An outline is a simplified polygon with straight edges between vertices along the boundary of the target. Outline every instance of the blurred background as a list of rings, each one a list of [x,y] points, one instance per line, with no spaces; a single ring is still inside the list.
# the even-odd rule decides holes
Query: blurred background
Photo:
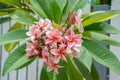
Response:
[[[41,70],[41,66],[39,65],[41,65],[40,60],[37,60],[29,66],[23,69],[16,71],[12,72],[9,74],[3,77],[2,76],[2,72],[3,64],[5,60],[9,54],[8,55],[6,51],[5,51],[3,46],[0,46],[0,80],[39,80],[39,74],[40,74],[38,70]],[[87,13],[92,11],[93,13],[93,11],[104,10],[104,11],[109,10],[120,10],[120,0],[88,0],[88,4],[87,5],[83,11],[83,13]],[[95,62],[97,70],[99,71],[100,79],[101,80],[120,80],[120,77],[118,75],[111,71],[109,71],[109,69]],[[10,21],[9,23],[9,19],[5,19],[4,21],[0,20],[0,35],[5,33],[12,24],[14,24],[14,21]],[[120,15],[119,17],[113,19],[109,21],[105,21],[108,23],[116,27],[116,28],[120,30],[120,23],[119,25],[120,21],[119,23],[120,19]],[[104,45],[108,48],[113,52],[114,52],[116,56],[120,59],[120,49],[112,46],[110,46]],[[119,40],[120,40],[120,35],[110,35],[110,36],[115,38]],[[10,7],[7,5],[3,5],[1,2],[0,4],[0,8],[6,8]],[[4,22],[6,23],[1,23]],[[7,27],[4,27],[5,26]]]

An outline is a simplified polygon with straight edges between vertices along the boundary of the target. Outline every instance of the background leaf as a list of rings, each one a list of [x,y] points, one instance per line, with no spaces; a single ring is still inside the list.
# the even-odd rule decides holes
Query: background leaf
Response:
[[[99,13],[89,16],[85,18],[84,19],[82,23],[84,27],[94,23],[103,21],[108,20],[119,15],[117,14],[120,14],[120,11],[114,10],[109,10],[111,11],[107,11]]]
[[[109,68],[119,74],[120,74],[120,68],[119,70],[120,66],[120,62],[114,54],[109,50],[102,45],[101,45],[94,41],[88,40],[84,40],[83,45],[85,47],[88,49],[92,57],[99,63]]]
[[[42,67],[42,70],[40,76],[40,80],[54,80],[54,79],[55,75],[54,77],[55,73],[54,71],[48,72],[47,70],[47,66],[43,66],[45,67]]]
[[[89,25],[84,28],[85,31],[92,31],[105,33],[116,34],[120,33],[120,31],[114,27],[106,23],[102,22],[97,22],[99,23],[96,23]]]
[[[90,72],[91,70],[92,60],[91,56],[86,48],[82,46],[83,51],[79,53],[78,52],[78,56],[77,59],[81,61],[86,67]]]
[[[57,0],[50,0],[50,4],[51,12],[53,12],[52,15],[54,15],[54,18],[51,19],[55,21],[53,22],[60,23],[61,15],[60,7],[59,6],[56,1]]]
[[[79,9],[83,9],[86,5],[88,2],[88,0],[76,0],[76,4],[73,4],[75,5],[71,8],[71,12],[76,11]]]
[[[74,61],[77,66],[77,67],[82,75],[83,77],[84,75],[85,80],[93,80],[90,74],[89,75],[89,70],[85,67],[83,63],[81,62],[76,58],[74,58]]]
[[[49,19],[52,20],[54,19],[54,16],[53,11],[52,11],[48,0],[37,0],[37,1],[44,12]]]
[[[69,56],[65,57],[67,58],[67,67],[69,78],[69,80],[83,80],[83,78],[79,71],[73,62],[70,58]]]
[[[103,34],[95,32],[94,32],[87,31],[83,33],[84,38],[93,40],[97,40],[110,45],[116,46],[120,46],[120,42],[116,40],[115,39]]]
[[[61,60],[59,63],[60,66],[63,66],[63,68],[59,68],[59,70],[58,68],[59,74],[56,74],[55,77],[56,79],[54,80],[62,80],[60,79],[64,80],[68,80],[68,78],[67,67],[66,62]]]
[[[26,32],[28,31],[26,30],[16,30],[9,32],[0,36],[0,46],[1,44],[5,44],[9,43],[23,40],[27,38]]]
[[[0,16],[2,16],[8,14],[7,12],[1,12],[0,10]]]
[[[17,22],[9,28],[8,32],[15,30],[24,29],[26,28],[25,25],[18,22]],[[12,42],[14,43],[9,43],[4,45],[4,49],[8,52],[9,52],[15,48],[19,42]]]
[[[0,0],[1,3],[7,4],[13,6],[21,6],[20,0]]]
[[[10,21],[12,19],[9,17],[2,17],[4,18],[0,18],[0,24],[2,24],[2,23]]]
[[[16,10],[14,11],[9,13],[12,18],[13,19],[17,20],[17,21],[27,25],[31,25],[36,21],[37,21],[34,17],[25,11],[21,10]]]
[[[38,1],[39,0],[30,0],[30,2],[26,0],[25,1],[25,3],[37,14],[41,17],[43,18],[47,18],[47,16],[40,5]]]
[[[26,55],[25,47],[26,49],[26,44],[24,44],[22,45],[16,49],[9,55],[4,64],[3,71],[3,75],[2,73],[3,76],[16,69],[24,65],[29,63],[29,64],[36,59],[34,58],[36,57],[30,58]]]
[[[57,3],[60,9],[60,10],[62,14],[67,4],[67,0],[56,0]]]
[[[93,65],[95,64],[92,64],[91,71],[90,73],[93,79],[94,80],[99,80],[99,75],[95,66]]]

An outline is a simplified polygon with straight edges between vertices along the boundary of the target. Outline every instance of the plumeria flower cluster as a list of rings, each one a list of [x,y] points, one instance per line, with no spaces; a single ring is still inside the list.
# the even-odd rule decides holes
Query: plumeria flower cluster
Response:
[[[57,74],[58,72],[58,68],[62,68],[64,66],[60,66],[59,63],[60,60],[63,60],[67,62],[66,57],[68,55],[73,56],[71,57],[76,57],[78,52],[82,51],[81,50],[82,36],[81,34],[75,34],[72,27],[73,25],[77,27],[80,32],[83,32],[82,24],[81,23],[82,19],[80,19],[81,15],[81,10],[77,10],[79,11],[73,13],[71,21],[70,18],[70,13],[68,13],[67,26],[65,27],[57,28],[52,24],[55,24],[48,19],[41,19],[34,25],[30,27],[28,32],[26,34],[30,37],[28,38],[27,39],[27,44],[26,51],[28,55],[28,57],[38,56],[38,57],[43,59],[44,60],[43,65],[48,65],[47,70],[49,71],[54,70]]]

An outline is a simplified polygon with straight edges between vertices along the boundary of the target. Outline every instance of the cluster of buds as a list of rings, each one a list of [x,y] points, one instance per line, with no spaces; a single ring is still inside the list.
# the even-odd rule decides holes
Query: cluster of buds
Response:
[[[69,55],[72,57],[76,57],[78,52],[82,51],[81,50],[82,36],[81,34],[75,34],[73,30],[73,28],[71,28],[72,25],[77,26],[79,31],[83,31],[81,23],[81,19],[80,18],[81,14],[81,10],[78,10],[77,14],[75,11],[72,17],[72,21],[71,21],[70,22],[69,16],[68,14],[68,20],[67,20],[68,22],[66,27],[56,28],[50,20],[46,19],[40,19],[39,22],[29,28],[29,30],[26,34],[30,37],[27,40],[27,44],[26,51],[28,55],[28,57],[38,56],[38,57],[43,59],[43,65],[48,65],[47,70],[49,71],[54,70],[57,74],[58,72],[58,68],[62,68],[63,67],[59,65],[59,61],[62,60],[66,61],[67,63],[66,56]],[[72,24],[70,23],[71,22],[72,22]],[[68,29],[65,29],[66,28]]]

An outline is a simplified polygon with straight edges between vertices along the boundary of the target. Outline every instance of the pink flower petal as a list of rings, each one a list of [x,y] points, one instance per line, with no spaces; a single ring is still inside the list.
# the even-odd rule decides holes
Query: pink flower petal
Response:
[[[54,57],[54,61],[55,63],[59,63],[61,57],[59,55]]]

